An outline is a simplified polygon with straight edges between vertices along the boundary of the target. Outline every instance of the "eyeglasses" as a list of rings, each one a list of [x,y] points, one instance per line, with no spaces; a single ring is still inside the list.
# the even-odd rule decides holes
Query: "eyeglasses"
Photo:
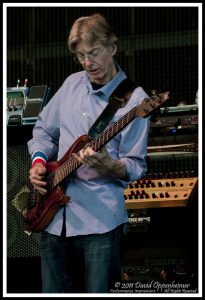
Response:
[[[96,59],[103,54],[106,48],[97,48],[99,49],[95,49],[91,51],[91,52],[84,55],[82,54],[78,54],[75,58],[74,56],[74,61],[77,63],[83,63],[87,57],[89,60],[93,60],[92,61]]]

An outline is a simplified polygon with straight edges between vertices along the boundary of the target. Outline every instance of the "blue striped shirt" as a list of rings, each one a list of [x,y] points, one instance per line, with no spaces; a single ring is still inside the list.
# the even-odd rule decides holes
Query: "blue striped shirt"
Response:
[[[107,143],[106,147],[109,154],[113,159],[122,160],[125,165],[128,179],[127,181],[109,176],[101,176],[95,169],[82,165],[68,178],[67,183],[66,194],[70,196],[71,201],[66,206],[66,236],[85,235],[95,233],[102,233],[107,232],[128,221],[123,192],[128,183],[143,176],[147,168],[146,163],[147,143],[149,127],[149,118],[141,118],[137,117],[112,139]],[[126,74],[120,68],[119,71],[111,81],[101,88],[95,91],[92,87],[91,83],[85,71],[78,72],[71,75],[66,79],[60,88],[39,115],[38,119],[33,130],[33,137],[28,143],[28,147],[30,154],[36,151],[43,151],[47,156],[48,160],[53,159],[54,155],[58,161],[80,136],[88,133],[89,129],[101,113],[108,103],[109,97],[121,81],[126,78]],[[139,105],[144,98],[148,97],[143,88],[137,87],[134,91],[126,106],[119,109],[111,121],[115,122],[118,120],[134,107]],[[53,219],[45,230],[52,234],[61,235],[63,220],[63,207],[55,215]]]

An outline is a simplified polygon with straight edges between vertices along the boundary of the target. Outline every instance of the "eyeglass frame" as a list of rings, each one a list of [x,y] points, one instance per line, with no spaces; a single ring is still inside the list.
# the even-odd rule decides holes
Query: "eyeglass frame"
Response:
[[[89,52],[91,53],[84,54],[86,55],[81,55],[81,59],[79,56],[79,55],[74,56],[74,58],[73,58],[76,63],[83,63],[87,57],[88,59],[93,61],[103,54],[104,52],[107,48],[105,47],[100,49],[98,48],[96,48],[91,51]],[[95,54],[91,52],[93,52],[95,51],[99,51]]]

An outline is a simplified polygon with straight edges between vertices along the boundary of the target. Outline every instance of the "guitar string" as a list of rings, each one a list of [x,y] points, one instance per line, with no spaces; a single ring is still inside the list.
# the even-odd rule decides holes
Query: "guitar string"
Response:
[[[108,128],[107,130],[103,132],[103,134],[99,136],[95,139],[88,143],[82,150],[87,148],[88,146],[92,146],[96,144],[97,141],[99,143],[102,139],[102,137],[108,137],[104,140],[108,140],[111,137],[113,136],[113,131],[117,129],[118,132],[120,126],[121,129],[127,123],[124,123],[125,119],[129,121],[133,118],[136,113],[136,110],[139,114],[140,112],[140,108],[142,112],[148,112],[147,107],[146,105],[148,101],[150,102],[150,98],[148,99],[144,99],[140,106],[136,107],[135,107],[119,120]],[[65,172],[70,171],[70,167],[72,166],[72,163],[74,163],[73,167],[75,168],[81,164],[73,158],[75,157],[71,157],[71,159],[67,161],[61,166],[60,166],[58,170],[58,174],[56,176],[56,171],[52,173],[47,177],[47,181],[48,185],[56,184],[59,182],[55,183],[52,179],[55,177],[57,181],[61,181],[64,177]],[[156,96],[153,98],[156,99]],[[152,103],[149,105],[152,106]],[[71,170],[72,172],[72,168],[71,168]]]
[[[58,184],[52,179],[57,179],[57,182],[60,181],[66,170],[66,172],[73,169],[71,168],[73,167],[74,168],[81,164],[73,158],[72,156],[68,161],[67,161],[59,168],[57,174],[56,172],[51,173],[47,178],[48,188],[52,188],[53,185]],[[103,136],[104,138],[107,134],[107,141],[109,138],[109,132],[113,133],[110,135],[112,136],[115,129],[119,130],[119,127],[123,127],[125,119],[129,120],[127,122],[132,118],[133,114],[133,112],[135,113],[137,109],[138,111],[140,110],[139,106],[138,108],[135,107],[134,110],[132,110],[116,123],[113,124],[113,126],[110,126],[109,131],[105,131],[104,133],[94,140],[87,144],[84,148],[84,149],[89,146],[96,145],[96,141],[99,144],[102,139]],[[146,101],[146,99],[144,100],[141,106],[143,110],[143,106]],[[121,123],[121,126],[118,125]],[[97,149],[99,146],[98,144]]]
[[[82,148],[82,150],[85,149],[90,146],[97,145],[96,149],[99,149],[101,144],[102,144],[102,140],[107,141],[113,136],[113,132],[115,133],[117,132],[126,125],[135,117],[137,111],[139,115],[139,113],[142,112],[149,112],[147,105],[148,103],[150,107],[155,108],[156,104],[152,102],[157,100],[161,105],[162,99],[159,95],[156,95],[149,98],[144,99],[140,105],[136,107],[135,107],[120,119],[109,127],[102,133],[96,138],[88,143],[85,147]],[[67,177],[63,175],[70,173],[74,170],[79,166],[82,164],[78,161],[72,156],[64,163],[59,168],[58,172],[55,171],[49,174],[47,178],[48,189],[51,189],[59,183],[62,179]],[[38,192],[35,188],[34,193]],[[76,155],[79,155],[79,152],[77,152]],[[167,94],[166,93],[162,94],[161,95],[161,96],[165,94]],[[56,183],[55,181],[56,178]]]
[[[147,105],[148,103],[152,110],[161,104],[161,103],[168,99],[168,92],[157,95],[155,95],[149,98],[145,98],[139,106],[135,107],[124,116],[116,122],[114,123],[104,131],[96,138],[88,143],[82,150],[87,148],[89,146],[96,146],[92,150],[99,150],[101,145],[103,144],[111,138],[121,129],[131,121],[136,116],[136,112],[140,113],[140,111],[146,113],[145,116],[149,111]],[[66,177],[65,173],[66,175],[70,173],[82,164],[72,156],[65,162],[59,168],[58,172],[56,177],[56,171],[49,174],[47,178],[48,188],[52,188],[58,184],[62,179]],[[32,200],[35,204],[37,197],[37,193],[42,197],[38,191],[35,188],[33,192],[33,198],[35,195],[35,199]],[[159,105],[156,106],[156,103],[152,103],[158,98]],[[75,154],[79,155],[79,151]],[[162,99],[163,94],[165,99]],[[55,181],[56,178],[56,183]]]
[[[72,166],[75,167],[76,167],[81,164],[73,157],[71,157],[70,160],[67,161],[59,168],[57,176],[55,175],[57,174],[52,173],[48,176],[47,180],[48,184],[52,183],[52,179],[56,176],[57,178],[55,179],[60,180],[61,176],[61,173],[65,173],[60,171],[62,171],[62,169],[66,171],[67,169],[69,170],[71,169],[72,171]],[[102,136],[98,136],[97,138],[86,144],[86,146],[81,150],[85,149],[90,146],[91,147],[96,144],[102,140]],[[118,124],[110,127],[110,128],[113,132],[115,128],[119,128],[119,122]],[[102,134],[105,136],[106,136],[108,132],[106,131]],[[75,154],[79,155],[79,152]],[[123,120],[120,121],[123,123]]]
[[[109,140],[109,138],[113,136],[113,132],[116,133],[116,129],[118,133],[119,128],[121,129],[122,128],[130,122],[136,114],[137,111],[139,116],[140,112],[144,112],[148,113],[149,111],[147,104],[149,104],[149,105],[152,109],[156,107],[156,103],[152,103],[158,98],[160,105],[162,101],[158,94],[149,98],[145,98],[139,106],[135,107],[124,116],[115,123],[113,124],[109,127],[101,134],[95,139],[88,143],[82,150],[87,148],[88,146],[92,146],[96,144],[96,142],[98,146],[97,148],[99,149],[101,143],[100,142],[105,140]],[[62,179],[66,177],[65,172],[67,173],[71,172],[79,166],[81,165],[80,161],[79,163],[73,156],[64,163],[59,167],[58,172],[55,171],[49,174],[47,178],[48,189],[52,188],[58,184]],[[160,96],[167,94],[165,93]],[[80,152],[76,153],[78,155],[79,153]],[[126,123],[124,123],[125,121],[126,119]],[[107,137],[105,138],[102,137]],[[56,178],[56,183],[55,181]]]

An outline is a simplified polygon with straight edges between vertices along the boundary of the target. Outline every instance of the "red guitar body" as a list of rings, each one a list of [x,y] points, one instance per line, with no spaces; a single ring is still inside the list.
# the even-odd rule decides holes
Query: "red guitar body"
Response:
[[[32,232],[38,232],[43,230],[50,223],[58,209],[67,204],[69,200],[69,196],[66,196],[64,188],[62,184],[59,184],[66,178],[68,178],[71,173],[78,168],[82,164],[71,154],[79,152],[79,151],[89,146],[96,152],[102,147],[136,117],[146,117],[154,110],[169,99],[169,92],[165,93],[150,97],[143,100],[140,105],[131,109],[130,111],[117,121],[111,124],[111,126],[103,131],[98,137],[92,140],[87,135],[83,135],[75,141],[75,142],[62,158],[58,161],[52,161],[47,164],[47,172],[45,180],[47,181],[47,194],[43,196],[33,188],[31,190],[29,200],[29,204],[23,212],[23,216],[26,224],[27,231]]]
[[[26,212],[24,214],[26,226],[27,231],[35,232],[39,232],[43,230],[51,221],[58,210],[60,208],[65,205],[69,202],[69,196],[65,195],[65,187],[61,184],[59,184],[49,191],[47,193],[45,196],[41,195],[40,193],[33,189],[31,189],[30,196],[30,202],[32,203],[34,199],[35,205],[31,205],[27,207]],[[47,172],[46,177],[48,177],[50,173],[55,173],[63,163],[64,163],[71,157],[72,153],[76,153],[86,145],[89,141],[88,137],[87,135],[83,135],[75,141],[75,142],[62,158],[58,161],[50,161],[47,165]]]

